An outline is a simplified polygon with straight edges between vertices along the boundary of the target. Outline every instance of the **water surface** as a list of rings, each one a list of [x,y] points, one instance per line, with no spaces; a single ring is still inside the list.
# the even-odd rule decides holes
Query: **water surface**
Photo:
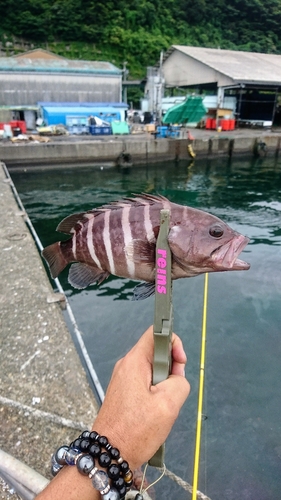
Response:
[[[119,172],[114,169],[76,168],[11,174],[28,213],[44,246],[60,239],[55,229],[61,219],[72,213],[84,211],[131,194],[140,192],[157,193],[167,196],[171,201],[203,209],[220,217],[238,231],[250,237],[250,242],[241,257],[251,263],[250,271],[210,274],[207,326],[207,357],[206,362],[204,412],[206,416],[203,425],[199,489],[213,500],[271,500],[281,498],[281,362],[281,331],[280,320],[281,298],[280,264],[281,226],[281,160],[266,158],[234,160],[215,159],[137,167],[128,172]],[[126,352],[153,321],[154,298],[139,302],[130,302],[135,282],[124,279],[110,278],[99,287],[93,286],[83,291],[73,290],[67,282],[67,272],[62,272],[61,279],[80,328],[88,351],[102,384],[106,389],[115,361]],[[166,466],[188,482],[192,482],[195,434],[204,276],[176,281],[173,294],[175,315],[174,329],[182,338],[189,359],[186,374],[192,386],[191,394],[166,444]],[[183,500],[191,496],[169,479],[165,478],[156,488],[157,498]]]

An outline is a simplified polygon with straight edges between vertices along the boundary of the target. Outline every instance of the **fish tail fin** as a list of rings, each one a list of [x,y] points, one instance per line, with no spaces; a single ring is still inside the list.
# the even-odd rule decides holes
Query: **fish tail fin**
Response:
[[[46,261],[50,269],[50,272],[53,279],[55,279],[66,266],[68,263],[63,254],[61,247],[60,242],[57,242],[51,245],[50,245],[43,249],[42,254],[42,255]]]

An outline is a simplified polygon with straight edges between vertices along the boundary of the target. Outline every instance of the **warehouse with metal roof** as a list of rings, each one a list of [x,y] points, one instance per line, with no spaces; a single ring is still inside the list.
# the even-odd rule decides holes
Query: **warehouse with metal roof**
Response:
[[[37,49],[16,56],[0,58],[0,77],[1,81],[0,92],[0,102],[2,106],[34,106],[39,101],[66,102],[122,102],[122,71],[109,62],[95,61],[71,60],[41,49]]]
[[[166,88],[179,88],[192,89],[201,93],[217,94],[217,108],[224,108],[225,96],[235,96],[236,100],[235,117],[240,122],[272,123],[278,108],[278,96],[281,86],[281,55],[246,52],[187,46],[173,45],[164,55],[161,64],[161,72]]]
[[[103,61],[70,60],[43,49],[36,49],[10,57],[0,57],[0,121],[19,120],[25,120],[28,129],[35,129],[36,120],[41,114],[39,102],[61,103],[72,103],[76,105],[96,103],[116,104],[122,102],[122,71],[111,63]],[[93,111],[89,107],[89,114]]]

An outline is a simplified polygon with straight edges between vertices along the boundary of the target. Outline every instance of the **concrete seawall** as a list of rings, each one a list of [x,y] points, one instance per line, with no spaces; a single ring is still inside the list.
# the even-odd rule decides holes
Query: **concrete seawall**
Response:
[[[182,160],[190,158],[187,139],[173,139],[165,138],[156,140],[149,134],[142,135],[118,136],[108,136],[99,139],[88,136],[83,136],[52,137],[50,143],[39,143],[29,142],[24,144],[7,142],[0,144],[0,160],[4,161],[8,167],[54,166],[64,164],[106,164],[110,166],[116,165],[118,157],[122,152],[130,153],[134,165],[139,164],[166,161]],[[191,133],[194,137],[192,148],[197,157],[248,155],[256,154],[261,155],[267,154],[278,155],[281,143],[281,133],[277,131],[273,132],[260,130],[239,130],[226,134],[196,129]]]
[[[0,273],[1,289],[0,293],[1,313],[0,353],[1,367],[1,386],[0,403],[1,425],[1,448],[6,452],[21,460],[44,476],[50,479],[50,456],[59,444],[70,442],[77,436],[82,428],[91,426],[96,414],[98,406],[91,390],[63,316],[59,303],[53,303],[54,294],[34,241],[25,223],[25,214],[19,210],[9,183],[0,163],[0,209],[2,225]],[[9,491],[0,484],[1,498],[11,498]]]

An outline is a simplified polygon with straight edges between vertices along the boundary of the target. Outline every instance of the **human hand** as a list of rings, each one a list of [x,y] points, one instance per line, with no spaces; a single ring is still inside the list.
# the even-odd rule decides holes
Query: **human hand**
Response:
[[[116,363],[106,394],[103,404],[93,425],[93,429],[101,434],[106,436],[111,444],[119,449],[124,459],[128,461],[132,470],[137,468],[152,457],[158,449],[165,441],[178,415],[180,410],[190,391],[190,386],[184,375],[184,369],[186,362],[186,356],[180,338],[174,333],[172,339],[172,366],[171,375],[164,381],[152,386],[152,372],[154,347],[153,330],[151,326],[142,336],[135,346],[130,350],[128,354]]]

